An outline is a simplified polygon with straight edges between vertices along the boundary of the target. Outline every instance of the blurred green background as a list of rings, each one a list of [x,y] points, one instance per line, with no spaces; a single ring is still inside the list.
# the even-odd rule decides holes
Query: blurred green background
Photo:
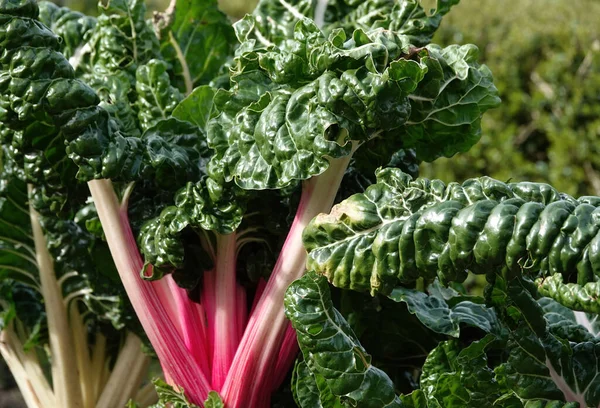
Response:
[[[480,49],[482,62],[486,63],[492,71],[503,101],[502,105],[484,116],[481,142],[468,152],[420,166],[422,175],[447,181],[461,181],[467,178],[487,175],[503,180],[527,180],[548,182],[564,192],[574,195],[600,195],[600,57],[600,0],[463,0],[445,19],[434,41],[443,45],[454,43],[475,43]],[[22,406],[14,398],[14,383],[5,369],[0,368],[0,407],[15,408]],[[220,0],[222,9],[236,18],[253,8],[255,0]],[[56,3],[91,14],[96,14],[96,0],[63,0]],[[165,9],[168,0],[146,0],[150,10]],[[435,0],[425,0],[426,5],[435,4]]]
[[[490,67],[503,101],[502,105],[484,116],[481,142],[467,153],[421,166],[421,175],[449,181],[484,175],[488,175],[504,181],[511,179],[549,182],[561,191],[574,195],[600,195],[600,24],[600,2],[593,0],[463,0],[445,19],[434,41],[442,44],[459,43],[474,43],[479,47],[482,61]]]

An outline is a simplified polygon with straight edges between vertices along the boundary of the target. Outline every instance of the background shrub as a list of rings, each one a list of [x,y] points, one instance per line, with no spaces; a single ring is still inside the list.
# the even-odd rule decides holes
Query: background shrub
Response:
[[[484,115],[482,140],[467,153],[421,166],[421,175],[450,181],[485,175],[505,180],[511,179],[549,182],[559,190],[575,195],[600,194],[600,27],[597,20],[600,15],[600,2],[592,0],[464,0],[446,16],[434,41],[443,45],[453,43],[473,43],[479,46],[482,60],[490,67],[503,101],[502,106]]]

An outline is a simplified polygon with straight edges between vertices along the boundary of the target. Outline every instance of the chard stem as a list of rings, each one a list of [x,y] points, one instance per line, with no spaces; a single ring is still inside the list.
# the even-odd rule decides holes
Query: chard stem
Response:
[[[290,324],[288,324],[280,350],[279,354],[276,360],[275,368],[273,371],[274,375],[272,381],[272,386],[271,391],[275,391],[283,382],[286,376],[293,364],[299,349],[296,332]]]
[[[129,298],[139,319],[155,350],[167,377],[185,390],[191,402],[200,405],[206,399],[211,388],[209,382],[197,363],[188,353],[183,339],[161,301],[157,288],[163,282],[148,282],[141,280],[139,274],[143,267],[143,263],[134,237],[128,222],[126,210],[122,211],[110,180],[93,180],[88,183],[112,256]]]
[[[173,47],[176,53],[177,58],[180,63],[182,67],[182,73],[185,85],[186,91],[186,96],[190,94],[193,90],[193,82],[187,62],[186,58],[184,54],[181,49],[177,40],[173,35],[172,31],[169,31],[169,42]]]
[[[237,326],[237,303],[238,299],[236,276],[236,233],[225,235],[217,234],[217,256],[215,266],[215,271],[214,326],[214,354],[212,368],[212,384],[216,390],[220,390],[224,382],[234,357],[239,341]]]
[[[179,322],[183,332],[183,339],[188,351],[194,358],[204,373],[210,373],[210,367],[205,329],[205,321],[203,308],[190,300],[185,289],[179,287],[171,275],[164,278],[168,283],[169,288],[176,305]]]
[[[91,364],[88,344],[87,331],[77,307],[77,301],[75,300],[68,305],[71,328],[74,341],[76,359],[80,377],[80,381],[83,403],[84,408],[92,408],[96,405],[93,391],[93,373],[91,370]]]
[[[55,275],[53,260],[49,252],[39,219],[39,215],[30,205],[30,217],[36,252],[36,256],[39,270],[41,291],[44,299],[52,358],[52,370],[53,386],[58,406],[66,408],[83,408],[83,402],[76,361],[73,357],[74,343],[72,338],[66,309],[61,290]],[[30,193],[33,186],[29,185]]]
[[[98,400],[101,392],[105,384],[103,381],[103,374],[104,368],[106,364],[105,358],[106,348],[106,337],[101,333],[97,333],[95,339],[95,343],[93,347],[91,365],[91,371],[95,375],[93,387],[93,400],[96,401]]]
[[[44,408],[43,401],[51,406],[56,406],[56,401],[55,396],[49,384],[42,371],[38,361],[32,350],[26,353],[23,350],[23,345],[18,339],[11,327],[5,327],[0,334],[0,353],[10,370],[25,401],[28,408]]]
[[[124,345],[120,351],[116,362],[108,381],[101,394],[95,408],[108,408],[124,406],[129,398],[134,395],[136,388],[142,380],[140,377],[140,371],[148,362],[148,357],[144,355],[141,349],[141,341],[137,336],[129,332],[127,335]]]
[[[228,408],[243,408],[251,406],[252,392],[261,389],[271,389],[269,382],[272,370],[280,353],[280,347],[286,330],[289,324],[285,318],[283,306],[284,295],[287,288],[292,282],[302,276],[305,270],[306,254],[302,240],[302,233],[307,224],[318,214],[330,210],[351,157],[350,155],[345,157],[331,160],[328,170],[322,174],[304,182],[301,199],[295,218],[266,287],[259,301],[249,319],[248,324],[221,392],[224,401]]]

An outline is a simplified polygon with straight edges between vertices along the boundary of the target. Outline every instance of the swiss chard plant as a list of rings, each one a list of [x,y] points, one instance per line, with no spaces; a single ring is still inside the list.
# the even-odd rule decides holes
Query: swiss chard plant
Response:
[[[3,337],[2,351],[26,394],[31,375],[54,401],[30,392],[29,406],[102,407],[94,356],[110,330],[116,345],[139,322],[162,368],[165,379],[156,381],[160,407],[261,408],[296,404],[300,407],[600,407],[600,302],[599,197],[571,198],[544,184],[502,182],[483,177],[458,184],[415,178],[419,163],[468,150],[481,137],[480,117],[500,102],[488,68],[477,63],[477,48],[471,45],[440,47],[429,43],[441,20],[459,0],[438,0],[434,10],[425,10],[418,0],[260,1],[255,11],[233,24],[212,1],[177,0],[148,21],[142,0],[101,0],[97,19],[34,0],[0,0],[0,132],[2,147],[1,217]],[[102,369],[117,372],[122,359],[129,372],[109,389],[119,398],[106,406],[146,406],[154,402],[146,390],[138,392],[148,358],[140,354],[138,339],[135,354],[122,345],[121,357],[104,357]],[[486,275],[488,286],[481,296],[468,293],[462,284],[470,273]],[[52,374],[42,372],[38,354],[52,361]],[[72,342],[79,359],[64,356]],[[91,375],[92,394],[82,372]],[[65,341],[56,333],[74,333]]]

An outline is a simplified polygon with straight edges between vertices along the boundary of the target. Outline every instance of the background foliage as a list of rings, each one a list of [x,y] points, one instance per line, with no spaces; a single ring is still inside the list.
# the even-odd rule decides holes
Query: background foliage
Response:
[[[491,70],[503,101],[500,107],[489,112],[483,119],[483,134],[480,142],[467,153],[421,166],[421,175],[446,181],[459,181],[472,177],[486,175],[503,180],[548,182],[559,190],[576,196],[600,193],[600,54],[600,27],[597,23],[597,17],[600,13],[600,3],[593,0],[564,1],[560,0],[463,0],[444,20],[433,41],[442,45],[452,43],[474,43],[481,49],[480,61],[487,64]]]

